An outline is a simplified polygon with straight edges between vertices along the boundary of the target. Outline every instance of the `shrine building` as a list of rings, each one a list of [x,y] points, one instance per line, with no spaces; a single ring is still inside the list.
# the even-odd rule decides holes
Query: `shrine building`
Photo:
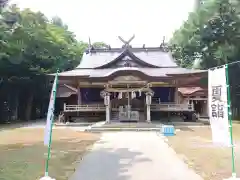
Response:
[[[127,121],[142,122],[161,121],[167,117],[179,115],[185,120],[194,120],[196,113],[203,116],[208,116],[207,95],[207,85],[200,82],[207,77],[207,71],[182,68],[177,65],[170,52],[162,45],[158,47],[132,47],[130,43],[133,37],[128,42],[120,38],[123,42],[123,46],[119,48],[111,48],[110,46],[105,48],[95,48],[91,46],[87,49],[83,55],[79,65],[74,70],[58,73],[59,83],[57,93],[57,104],[67,117],[82,118],[88,119],[103,120],[109,123],[118,121],[123,122]]]

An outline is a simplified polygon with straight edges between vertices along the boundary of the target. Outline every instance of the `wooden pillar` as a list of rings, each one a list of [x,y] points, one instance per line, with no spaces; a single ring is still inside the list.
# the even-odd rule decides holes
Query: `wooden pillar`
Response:
[[[63,111],[66,111],[66,103],[64,103],[64,106]]]
[[[104,99],[104,103],[106,107],[106,123],[109,123],[110,121],[110,93],[106,92],[105,91]]]
[[[179,104],[178,90],[178,87],[175,88],[174,98],[174,102],[177,104]]]
[[[192,110],[194,110],[194,108],[195,110],[193,101],[192,99],[191,104]]]
[[[79,86],[77,89],[77,104],[79,105],[83,104],[82,103],[81,90]]]
[[[203,107],[204,111],[204,115],[208,116],[209,118],[209,113],[208,104],[208,100],[205,100],[204,103]]]
[[[110,121],[110,109],[109,105],[107,106],[106,107],[106,123],[109,123]]]
[[[148,91],[146,94],[146,98],[147,112],[147,118],[146,122],[150,123],[151,121],[151,108],[150,107],[151,103],[151,99],[152,97],[150,93]]]
[[[128,119],[132,118],[131,117],[131,113],[130,102],[130,94],[131,96],[130,92],[125,92],[129,95],[127,95],[128,99],[128,103],[127,108]]]
[[[146,120],[149,124],[151,121],[151,114],[150,105],[147,105],[147,120]]]

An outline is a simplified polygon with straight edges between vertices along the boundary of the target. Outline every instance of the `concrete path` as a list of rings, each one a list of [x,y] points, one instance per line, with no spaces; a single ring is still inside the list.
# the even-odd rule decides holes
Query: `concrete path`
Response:
[[[75,172],[69,180],[202,180],[202,178],[189,169],[177,156],[175,152],[164,142],[163,137],[161,137],[154,132],[112,132],[110,133],[103,133],[102,140],[95,144],[95,145],[90,153],[85,156],[78,166]]]

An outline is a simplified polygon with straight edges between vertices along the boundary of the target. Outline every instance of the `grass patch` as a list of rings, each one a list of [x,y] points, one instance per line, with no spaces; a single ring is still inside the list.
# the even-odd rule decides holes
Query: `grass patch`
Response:
[[[231,175],[231,148],[227,148],[217,147],[212,144],[211,137],[211,131],[210,127],[196,127],[192,128],[187,128],[183,129],[174,136],[168,138],[168,143],[189,166],[195,170],[198,174],[202,176],[204,180],[221,180],[224,178],[229,178]],[[239,176],[240,173],[240,166],[238,162],[240,161],[239,141],[240,139],[240,124],[234,124],[233,129],[233,135],[236,146],[235,150],[236,160],[236,171]]]
[[[43,146],[44,129],[22,128],[18,129],[1,131],[0,132],[0,180],[29,180],[38,179],[44,175],[45,161],[47,154],[47,148]],[[81,132],[77,132],[70,129],[53,129],[53,138],[51,159],[49,163],[49,172],[50,176],[55,178],[58,180],[67,180],[70,175],[74,172],[75,163],[82,158],[84,154],[95,141],[98,140],[99,136],[98,134],[94,134]]]

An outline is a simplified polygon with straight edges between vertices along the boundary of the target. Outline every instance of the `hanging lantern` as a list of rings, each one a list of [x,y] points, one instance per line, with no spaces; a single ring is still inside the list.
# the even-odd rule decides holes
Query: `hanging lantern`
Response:
[[[137,93],[133,92],[133,99],[136,98],[136,94]]]
[[[106,93],[105,91],[101,91],[100,94],[101,97],[104,98]]]
[[[131,93],[131,99],[134,99],[135,97],[135,92],[133,90]]]
[[[139,90],[139,96],[141,96],[141,90]]]
[[[152,100],[151,96],[147,94],[146,97],[146,104],[149,105],[151,104],[151,100]]]
[[[109,105],[110,101],[110,95],[108,93],[104,98],[104,103],[107,107]]]
[[[118,97],[118,99],[122,99],[122,92],[119,92]]]

